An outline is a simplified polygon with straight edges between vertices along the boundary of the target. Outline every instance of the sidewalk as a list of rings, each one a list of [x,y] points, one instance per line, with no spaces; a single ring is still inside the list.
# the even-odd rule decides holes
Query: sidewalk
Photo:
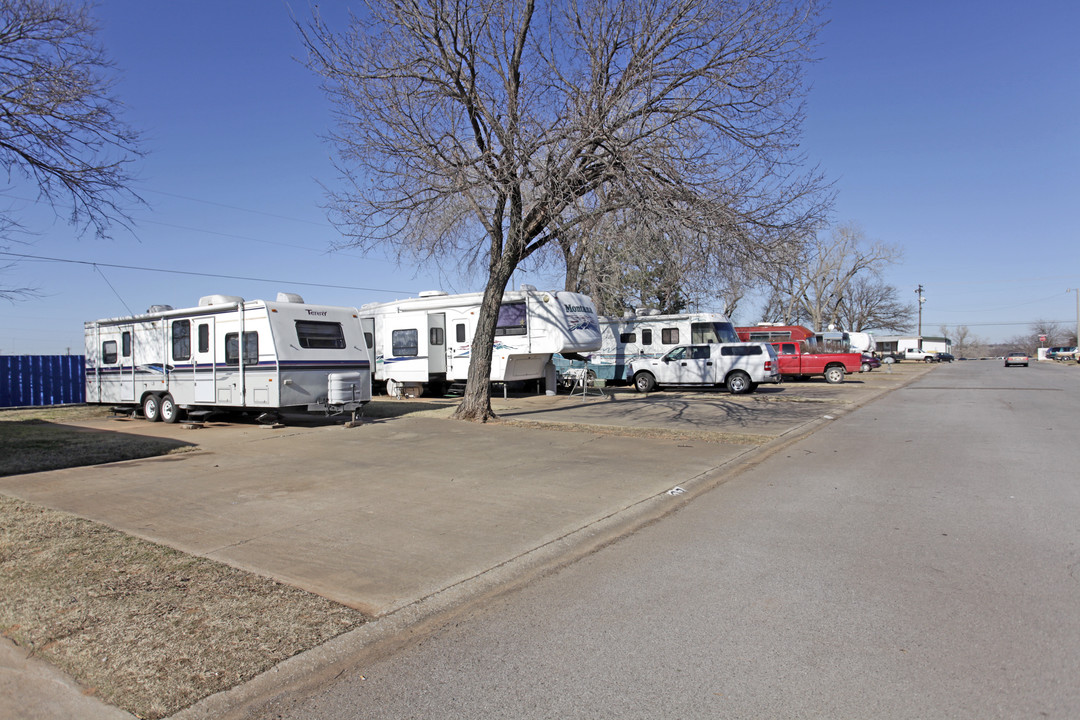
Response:
[[[684,501],[681,491],[693,492],[715,484],[729,470],[767,450],[776,439],[793,436],[928,372],[930,367],[836,386],[805,384],[797,390],[736,397],[723,393],[613,393],[608,398],[530,397],[492,401],[505,423],[480,425],[429,417],[400,417],[369,421],[354,429],[331,425],[271,429],[233,425],[193,429],[127,420],[97,421],[96,428],[171,436],[199,444],[200,450],[190,454],[0,478],[0,492],[77,514],[143,538],[284,581],[361,610],[379,620],[360,630],[352,642],[363,643],[382,628],[394,629],[502,582],[523,568],[555,562],[574,547],[601,542]],[[58,671],[23,662],[9,643],[0,651],[0,717],[131,717],[105,704],[89,710],[74,684],[58,684]],[[213,718],[233,700],[209,698],[180,716]],[[350,640],[342,635],[326,653],[341,653]],[[294,660],[281,665],[302,669],[316,660]],[[64,697],[85,705],[67,712]]]

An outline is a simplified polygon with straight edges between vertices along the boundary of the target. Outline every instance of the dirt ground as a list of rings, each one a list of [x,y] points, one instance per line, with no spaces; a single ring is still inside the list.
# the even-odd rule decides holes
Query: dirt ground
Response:
[[[202,698],[241,683],[287,658],[366,622],[362,613],[291,586],[138,539],[82,518],[0,495],[0,632],[24,649],[60,667],[93,694],[142,718],[161,718]],[[103,410],[76,408],[0,412],[0,474],[11,474],[144,457],[185,450],[188,445],[115,433],[99,434],[62,425],[64,418],[92,417]]]

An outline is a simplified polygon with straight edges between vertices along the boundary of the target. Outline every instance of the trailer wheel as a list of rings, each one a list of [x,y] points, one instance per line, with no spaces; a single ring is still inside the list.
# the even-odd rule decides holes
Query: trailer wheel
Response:
[[[843,367],[838,365],[834,365],[826,368],[824,374],[825,379],[828,383],[837,384],[844,382],[845,371]]]
[[[732,394],[736,395],[750,393],[752,384],[749,375],[742,371],[735,371],[728,376],[725,383],[727,390]]]
[[[170,394],[166,394],[160,399],[159,413],[161,420],[169,424],[176,423],[179,417],[179,410]]]
[[[142,408],[143,414],[146,420],[152,422],[157,422],[160,418],[160,399],[157,395],[149,394],[143,400]]]
[[[639,392],[646,393],[657,387],[654,377],[648,372],[640,372],[633,377],[635,389]]]

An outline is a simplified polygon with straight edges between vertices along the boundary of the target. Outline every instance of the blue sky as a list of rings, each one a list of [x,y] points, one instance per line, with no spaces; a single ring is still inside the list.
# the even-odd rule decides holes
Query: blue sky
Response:
[[[812,79],[803,149],[837,184],[836,222],[856,222],[869,238],[903,247],[905,259],[885,276],[911,302],[920,283],[924,288],[924,335],[965,323],[978,336],[996,342],[1024,332],[1034,320],[1058,321],[1071,330],[1076,320],[1076,295],[1066,289],[1080,286],[1080,255],[1074,211],[1080,191],[1080,45],[1073,36],[1080,25],[1080,6],[1065,1],[1016,3],[963,1],[883,3],[842,0],[832,3]],[[144,132],[148,156],[139,166],[137,188],[150,207],[134,209],[135,233],[119,229],[110,240],[82,237],[34,201],[32,189],[5,187],[6,204],[38,233],[10,251],[99,264],[93,265],[26,260],[4,273],[2,284],[36,286],[41,297],[0,304],[0,354],[81,353],[83,321],[143,311],[152,304],[194,305],[201,295],[220,293],[270,299],[280,290],[298,292],[311,302],[345,305],[387,300],[434,288],[463,292],[480,289],[480,279],[445,276],[352,251],[329,252],[339,235],[325,219],[321,182],[334,183],[331,150],[320,138],[331,125],[329,107],[314,76],[295,59],[302,51],[286,4],[277,2],[105,0],[97,10],[102,40],[121,73],[117,89],[130,123]],[[111,267],[118,265],[230,276],[214,278]],[[552,278],[518,276],[515,281],[552,286]],[[758,309],[747,306],[734,319],[753,323]],[[294,3],[296,13],[307,13],[306,3]]]

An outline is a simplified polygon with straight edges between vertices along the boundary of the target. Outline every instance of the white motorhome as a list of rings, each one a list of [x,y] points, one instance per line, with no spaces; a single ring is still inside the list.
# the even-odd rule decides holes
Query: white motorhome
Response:
[[[603,316],[599,318],[602,340],[601,348],[588,358],[588,366],[597,378],[618,383],[631,381],[629,362],[636,359],[659,357],[680,344],[736,343],[740,341],[731,322],[722,314],[700,313],[660,314],[654,311],[640,311],[618,318]]]
[[[305,304],[299,294],[279,293],[276,301],[246,300],[236,296],[214,295],[201,298],[198,307],[182,309],[156,305],[141,315],[85,322],[86,370],[86,402],[141,407],[145,419],[177,422],[181,413],[212,409],[241,409],[271,413],[287,408],[330,413],[355,412],[371,399],[371,362],[355,308]]]
[[[374,359],[374,381],[386,383],[388,394],[420,395],[426,387],[438,395],[451,383],[461,383],[467,380],[473,338],[483,293],[450,294],[440,291],[427,291],[414,298],[365,305],[360,308],[361,323]],[[527,285],[520,290],[504,292],[495,334],[491,374],[492,383],[547,378],[553,388],[555,377],[552,355],[556,353],[573,354],[597,350],[601,343],[595,305],[588,296],[576,293],[539,291]]]

